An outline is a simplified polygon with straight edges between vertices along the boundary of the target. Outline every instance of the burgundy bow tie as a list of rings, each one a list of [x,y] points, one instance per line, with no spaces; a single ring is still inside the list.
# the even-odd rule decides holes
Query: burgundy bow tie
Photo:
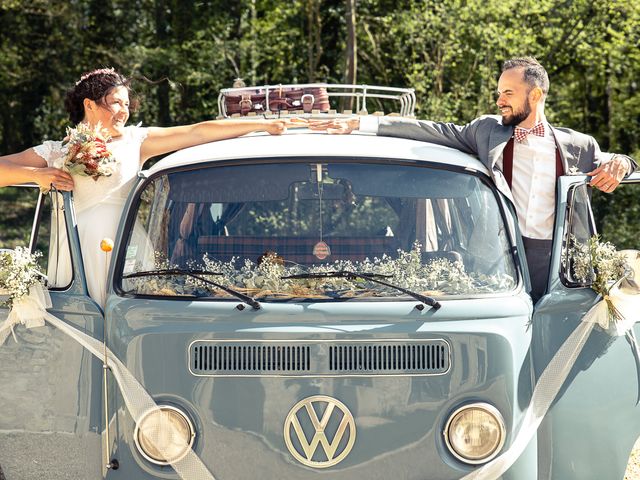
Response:
[[[516,126],[514,133],[514,137],[517,142],[521,143],[525,142],[528,135],[531,134],[542,137],[544,137],[545,133],[545,128],[543,123],[539,123],[530,129],[528,129]]]

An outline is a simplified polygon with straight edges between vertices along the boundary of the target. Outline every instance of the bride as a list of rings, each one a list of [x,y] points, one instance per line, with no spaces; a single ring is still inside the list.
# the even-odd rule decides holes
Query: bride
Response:
[[[0,186],[34,182],[44,189],[55,188],[62,191],[73,190],[78,229],[90,296],[103,308],[105,304],[107,272],[106,254],[99,249],[102,238],[114,238],[124,205],[138,172],[146,160],[152,157],[198,144],[230,138],[257,131],[265,131],[273,135],[281,134],[290,123],[283,120],[241,120],[207,121],[190,125],[163,128],[155,127],[126,126],[130,110],[130,81],[111,68],[86,72],[66,94],[65,107],[74,125],[83,123],[92,128],[99,124],[107,131],[111,139],[106,146],[116,160],[116,171],[108,177],[73,176],[59,168],[66,153],[62,141],[50,141],[16,154],[0,156]],[[66,286],[71,280],[72,273],[68,249],[60,249],[60,258],[55,261],[57,271],[49,284]],[[64,226],[57,229],[62,237],[66,237]]]

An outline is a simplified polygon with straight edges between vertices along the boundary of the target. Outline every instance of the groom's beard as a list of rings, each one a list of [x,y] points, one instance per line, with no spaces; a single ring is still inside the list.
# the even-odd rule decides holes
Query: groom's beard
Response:
[[[502,121],[503,125],[508,126],[514,126],[518,125],[526,119],[531,113],[531,108],[527,99],[524,105],[523,109],[519,111],[515,111],[512,106],[512,113],[509,115],[502,115]]]

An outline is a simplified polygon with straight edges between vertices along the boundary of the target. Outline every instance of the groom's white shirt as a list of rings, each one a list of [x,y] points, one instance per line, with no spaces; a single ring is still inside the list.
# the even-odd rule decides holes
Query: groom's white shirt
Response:
[[[545,124],[545,136],[528,135],[526,142],[514,142],[512,184],[511,189],[521,232],[523,236],[535,239],[551,240],[553,236],[555,205],[556,161],[556,144],[548,126]],[[502,157],[497,162],[498,167],[502,170]]]

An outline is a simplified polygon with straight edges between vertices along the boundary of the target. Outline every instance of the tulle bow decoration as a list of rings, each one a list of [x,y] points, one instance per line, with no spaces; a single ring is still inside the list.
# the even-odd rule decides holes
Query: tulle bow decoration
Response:
[[[10,333],[17,342],[14,330],[14,327],[21,324],[28,328],[40,327],[45,325],[44,313],[47,308],[51,308],[51,302],[49,294],[39,283],[30,287],[28,295],[15,299],[5,321],[0,326],[0,346],[4,343]]]

